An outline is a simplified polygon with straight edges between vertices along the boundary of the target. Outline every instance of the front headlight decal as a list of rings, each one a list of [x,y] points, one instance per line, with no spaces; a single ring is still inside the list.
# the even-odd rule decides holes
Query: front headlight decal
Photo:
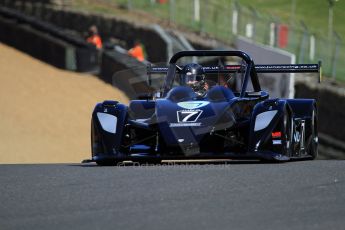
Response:
[[[113,115],[99,112],[97,114],[98,120],[99,120],[103,130],[108,131],[106,132],[114,133],[115,135],[116,131],[117,121],[117,117]]]
[[[273,118],[277,113],[279,111],[275,110],[270,110],[272,111],[268,111],[258,114],[256,117],[254,131],[258,131],[264,129],[269,125]]]

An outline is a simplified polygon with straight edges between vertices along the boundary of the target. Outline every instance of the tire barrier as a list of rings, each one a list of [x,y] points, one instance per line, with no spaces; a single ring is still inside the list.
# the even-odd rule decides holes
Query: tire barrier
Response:
[[[92,71],[98,68],[99,63],[98,52],[96,48],[90,44],[77,37],[65,32],[61,29],[51,24],[40,21],[34,18],[20,13],[14,10],[3,7],[0,7],[0,41],[1,41],[16,48],[33,56],[34,57],[60,68],[82,72]]]

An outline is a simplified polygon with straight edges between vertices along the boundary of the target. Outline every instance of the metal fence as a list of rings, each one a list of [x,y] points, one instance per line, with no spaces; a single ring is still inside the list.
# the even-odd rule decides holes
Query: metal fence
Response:
[[[240,5],[234,0],[191,0],[187,1],[183,0],[97,0],[98,3],[110,4],[120,6],[129,10],[143,10],[156,17],[164,19],[169,21],[169,23],[181,26],[202,34],[207,34],[212,36],[227,43],[233,43],[238,35],[245,36],[256,42],[284,49],[295,54],[297,63],[317,63],[320,59],[323,63],[323,70],[325,75],[334,79],[345,81],[345,53],[339,51],[344,49],[344,45],[341,39],[335,32],[331,39],[327,35],[323,36],[318,35],[308,28],[303,22],[291,24],[283,24],[279,18],[268,15],[262,14],[253,8],[248,8]]]

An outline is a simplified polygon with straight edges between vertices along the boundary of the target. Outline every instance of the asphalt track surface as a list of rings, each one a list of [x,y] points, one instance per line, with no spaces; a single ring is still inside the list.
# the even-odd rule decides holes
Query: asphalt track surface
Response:
[[[345,229],[345,161],[327,160],[317,160],[276,164],[266,164],[250,162],[233,162],[209,164],[190,164],[143,166],[132,165],[112,167],[99,167],[92,164],[60,164],[22,165],[0,165],[0,229],[160,229],[331,229]]]

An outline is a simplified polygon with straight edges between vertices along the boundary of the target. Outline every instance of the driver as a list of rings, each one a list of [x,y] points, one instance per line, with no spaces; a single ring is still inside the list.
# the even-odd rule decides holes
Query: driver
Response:
[[[201,65],[195,63],[191,63],[184,66],[180,73],[180,83],[181,85],[185,85],[191,87],[195,93],[199,96],[204,96],[209,88],[208,85],[205,80],[205,73]]]

